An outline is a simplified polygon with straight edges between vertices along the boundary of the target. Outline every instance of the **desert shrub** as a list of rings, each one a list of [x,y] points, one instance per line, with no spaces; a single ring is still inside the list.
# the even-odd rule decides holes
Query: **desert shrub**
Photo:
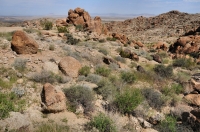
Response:
[[[102,79],[97,85],[99,86],[97,87],[99,88],[95,89],[98,94],[102,95],[103,99],[109,100],[115,97],[117,93],[117,89],[116,88],[111,82],[106,79]]]
[[[36,131],[37,132],[69,132],[69,126],[65,126],[51,123],[43,123],[40,125],[39,126]]]
[[[142,93],[146,99],[149,105],[154,108],[156,109],[160,109],[161,107],[166,105],[167,101],[166,103],[166,99],[162,93],[154,89],[146,88],[148,89],[144,89],[143,88]]]
[[[33,33],[38,32],[38,30],[30,28],[26,28],[28,29],[22,29],[26,32],[29,33]]]
[[[162,132],[176,132],[176,118],[172,116],[167,116],[166,115],[165,120],[161,121],[160,125],[159,126],[159,131]]]
[[[81,75],[88,76],[88,75],[90,72],[90,67],[86,66],[82,67],[79,71],[79,75]]]
[[[105,55],[108,55],[109,53],[109,51],[105,48],[99,48],[101,49],[97,50]]]
[[[49,50],[54,51],[55,49],[55,48],[54,44],[50,44],[49,46]]]
[[[54,73],[50,72],[51,71],[42,70],[41,72],[33,74],[30,79],[36,82],[43,83],[48,83],[46,82],[50,83],[54,83],[56,81],[56,77]]]
[[[116,56],[114,59],[117,61],[121,62],[122,63],[126,63],[126,62],[125,58],[124,58],[120,56]]]
[[[96,74],[89,74],[86,79],[86,81],[97,84],[98,82],[99,84],[99,82],[102,78],[102,77]]]
[[[173,94],[181,94],[183,91],[183,87],[179,84],[173,84],[169,87],[165,87],[162,89],[162,93],[167,96],[171,96]]]
[[[103,66],[98,66],[97,68],[96,66],[95,72],[96,74],[106,77],[108,77],[111,72],[111,70]]]
[[[51,30],[53,27],[53,23],[51,22],[52,21],[46,20],[42,22],[41,21],[41,25],[42,25],[44,30]]]
[[[198,52],[194,52],[190,53],[190,56],[194,58],[199,58],[200,57],[200,53]]]
[[[69,32],[67,28],[65,27],[57,27],[58,32],[61,33],[68,33]]]
[[[76,25],[75,28],[77,31],[83,31],[83,25]]]
[[[155,66],[154,70],[156,73],[158,75],[162,77],[167,78],[171,77],[173,74],[173,67],[169,65],[169,66],[160,65],[156,65],[156,68]]]
[[[132,72],[124,71],[122,72],[121,73],[121,79],[125,82],[130,84],[134,82],[136,80],[135,76]]]
[[[126,113],[130,114],[143,100],[143,96],[141,92],[141,90],[137,89],[132,89],[128,90],[125,90],[125,92],[116,96],[116,99],[114,101],[114,105],[116,105],[117,110],[122,113],[124,114]]]
[[[106,40],[104,39],[100,39],[99,42],[102,43],[106,42]]]
[[[73,86],[69,88],[64,90],[64,92],[69,102],[71,108],[75,110],[78,105],[82,105],[82,106],[84,109],[84,113],[88,113],[93,110],[94,106],[93,102],[94,100],[94,95],[93,91],[92,91],[88,88],[80,86]]]
[[[184,58],[180,58],[175,60],[174,59],[173,66],[176,67],[180,67],[187,68],[191,68],[195,66],[195,62],[191,59]]]
[[[0,32],[0,37],[7,39],[9,41],[13,40],[12,39],[13,32]]]
[[[18,58],[17,57],[14,61],[13,65],[15,69],[16,69],[22,72],[23,71],[26,69],[26,65],[27,61],[26,59]]]
[[[116,41],[116,38],[107,37],[106,39],[109,41]]]
[[[74,38],[71,34],[68,33],[64,35],[67,37],[67,43],[73,45],[75,45],[79,43],[80,41],[80,39],[78,39]]]
[[[86,128],[91,130],[91,129],[95,127],[95,128],[99,130],[99,132],[116,132],[116,127],[114,125],[113,121],[108,117],[102,113],[99,114],[92,119],[88,124],[87,122]]]
[[[3,119],[8,117],[9,116],[9,112],[14,111],[19,111],[21,112],[24,108],[25,104],[25,100],[23,100],[17,97],[15,93],[11,92],[12,93],[0,93],[0,119]]]
[[[9,88],[15,83],[17,79],[17,75],[15,71],[12,69],[7,68],[3,67],[0,67],[0,87],[3,88]],[[8,80],[9,81],[6,81],[2,78],[6,77]]]

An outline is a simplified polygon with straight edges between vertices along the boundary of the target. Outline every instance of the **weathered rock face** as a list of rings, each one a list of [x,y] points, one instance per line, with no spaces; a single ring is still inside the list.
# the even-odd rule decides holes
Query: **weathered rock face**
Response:
[[[69,56],[64,58],[59,62],[59,68],[64,74],[69,76],[72,77],[78,77],[78,72],[81,67],[81,65],[79,61],[72,57]]]
[[[120,41],[121,43],[126,44],[128,43],[128,39],[125,35],[117,33],[114,33],[113,32],[112,37]]]
[[[25,32],[21,31],[17,31],[13,34],[12,39],[11,46],[12,50],[16,52],[18,54],[36,54],[38,50],[38,46],[39,47],[36,41],[32,38],[28,36]]]
[[[200,51],[200,36],[198,35],[190,35],[188,36],[180,37],[175,43],[171,45],[169,51],[173,53],[184,54],[199,53]]]
[[[62,111],[66,109],[66,101],[65,94],[60,90],[55,89],[51,84],[47,83],[43,86],[43,89],[41,95],[42,102],[43,102],[45,106],[45,110],[47,110],[49,112],[58,112]]]
[[[198,106],[200,106],[200,95],[198,94],[189,94],[184,97],[190,104],[192,104]]]
[[[85,11],[85,10],[78,7],[74,10],[70,9],[68,12],[68,18],[66,20],[67,23],[75,25],[75,26],[80,25],[87,30],[92,32],[96,32],[100,35],[101,34],[107,34],[107,30],[106,26],[103,25],[100,17],[96,16],[93,21],[91,18],[91,17],[88,12]]]
[[[62,19],[58,19],[57,21],[56,19],[56,26],[59,27],[67,26],[68,25],[66,21],[67,20]]]
[[[154,55],[152,55],[154,61],[159,62],[157,63],[162,63],[162,60],[160,56],[156,54]]]
[[[165,42],[162,42],[160,41],[156,43],[153,47],[155,49],[159,49],[167,51],[168,49],[168,48]]]

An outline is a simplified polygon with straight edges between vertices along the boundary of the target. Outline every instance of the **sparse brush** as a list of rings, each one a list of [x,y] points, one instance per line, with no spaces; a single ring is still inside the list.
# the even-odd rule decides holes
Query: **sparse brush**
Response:
[[[109,53],[109,51],[108,50],[104,48],[99,48],[101,49],[97,50],[105,55],[108,55]]]
[[[88,124],[87,122],[86,129],[92,130],[94,126],[97,130],[98,129],[99,132],[116,132],[116,126],[114,126],[114,124],[112,120],[104,114],[102,113],[99,114],[92,119]]]
[[[42,25],[44,30],[51,30],[53,27],[53,23],[51,22],[52,21],[46,20],[42,22],[41,21],[41,25]]]
[[[20,71],[21,72],[25,71],[26,67],[27,60],[25,59],[20,58],[16,58],[13,64],[14,68]]]
[[[81,75],[88,76],[88,75],[90,72],[90,67],[86,66],[82,67],[79,71],[79,75]]]
[[[92,90],[88,88],[80,86],[72,86],[72,87],[65,89],[64,88],[64,92],[69,102],[70,106],[74,111],[80,104],[84,109],[84,113],[88,114],[89,112],[93,111],[94,107],[94,94]]]
[[[185,58],[181,58],[174,60],[173,65],[175,67],[181,67],[190,69],[191,68],[195,67],[195,63],[190,57],[189,59]]]
[[[103,66],[99,66],[95,69],[95,73],[105,77],[108,77],[111,72],[111,70]]]
[[[162,77],[167,78],[172,77],[173,73],[173,67],[169,65],[169,66],[160,65],[156,65],[154,69],[154,70],[156,73],[158,75]]]
[[[50,44],[49,46],[49,50],[54,51],[55,49],[55,45],[54,44]]]
[[[44,123],[40,124],[36,131],[37,132],[69,132],[69,126],[60,125],[52,123]]]
[[[58,32],[61,33],[68,33],[69,32],[67,28],[65,27],[57,27]]]
[[[125,82],[131,84],[136,80],[135,75],[131,72],[130,72],[125,71],[121,72],[121,79]]]

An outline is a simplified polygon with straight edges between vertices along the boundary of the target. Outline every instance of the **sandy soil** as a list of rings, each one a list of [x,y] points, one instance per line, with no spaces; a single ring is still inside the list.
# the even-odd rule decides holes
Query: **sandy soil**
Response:
[[[23,27],[0,27],[0,32],[12,32],[16,30],[23,30]]]

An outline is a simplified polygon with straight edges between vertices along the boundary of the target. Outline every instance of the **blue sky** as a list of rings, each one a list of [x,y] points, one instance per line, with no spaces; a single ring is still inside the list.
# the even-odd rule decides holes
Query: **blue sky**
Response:
[[[200,0],[0,0],[0,16],[5,15],[3,16],[14,15],[20,15],[22,16],[31,15],[35,16],[40,15],[48,15],[52,14],[57,15],[63,15],[67,16],[68,11],[69,9],[73,9],[77,7],[79,7],[83,8],[90,13],[95,13],[104,14],[108,13],[127,14],[140,14],[144,13],[155,14],[155,15],[170,11],[171,10],[178,10],[182,12],[193,13],[200,13]]]

